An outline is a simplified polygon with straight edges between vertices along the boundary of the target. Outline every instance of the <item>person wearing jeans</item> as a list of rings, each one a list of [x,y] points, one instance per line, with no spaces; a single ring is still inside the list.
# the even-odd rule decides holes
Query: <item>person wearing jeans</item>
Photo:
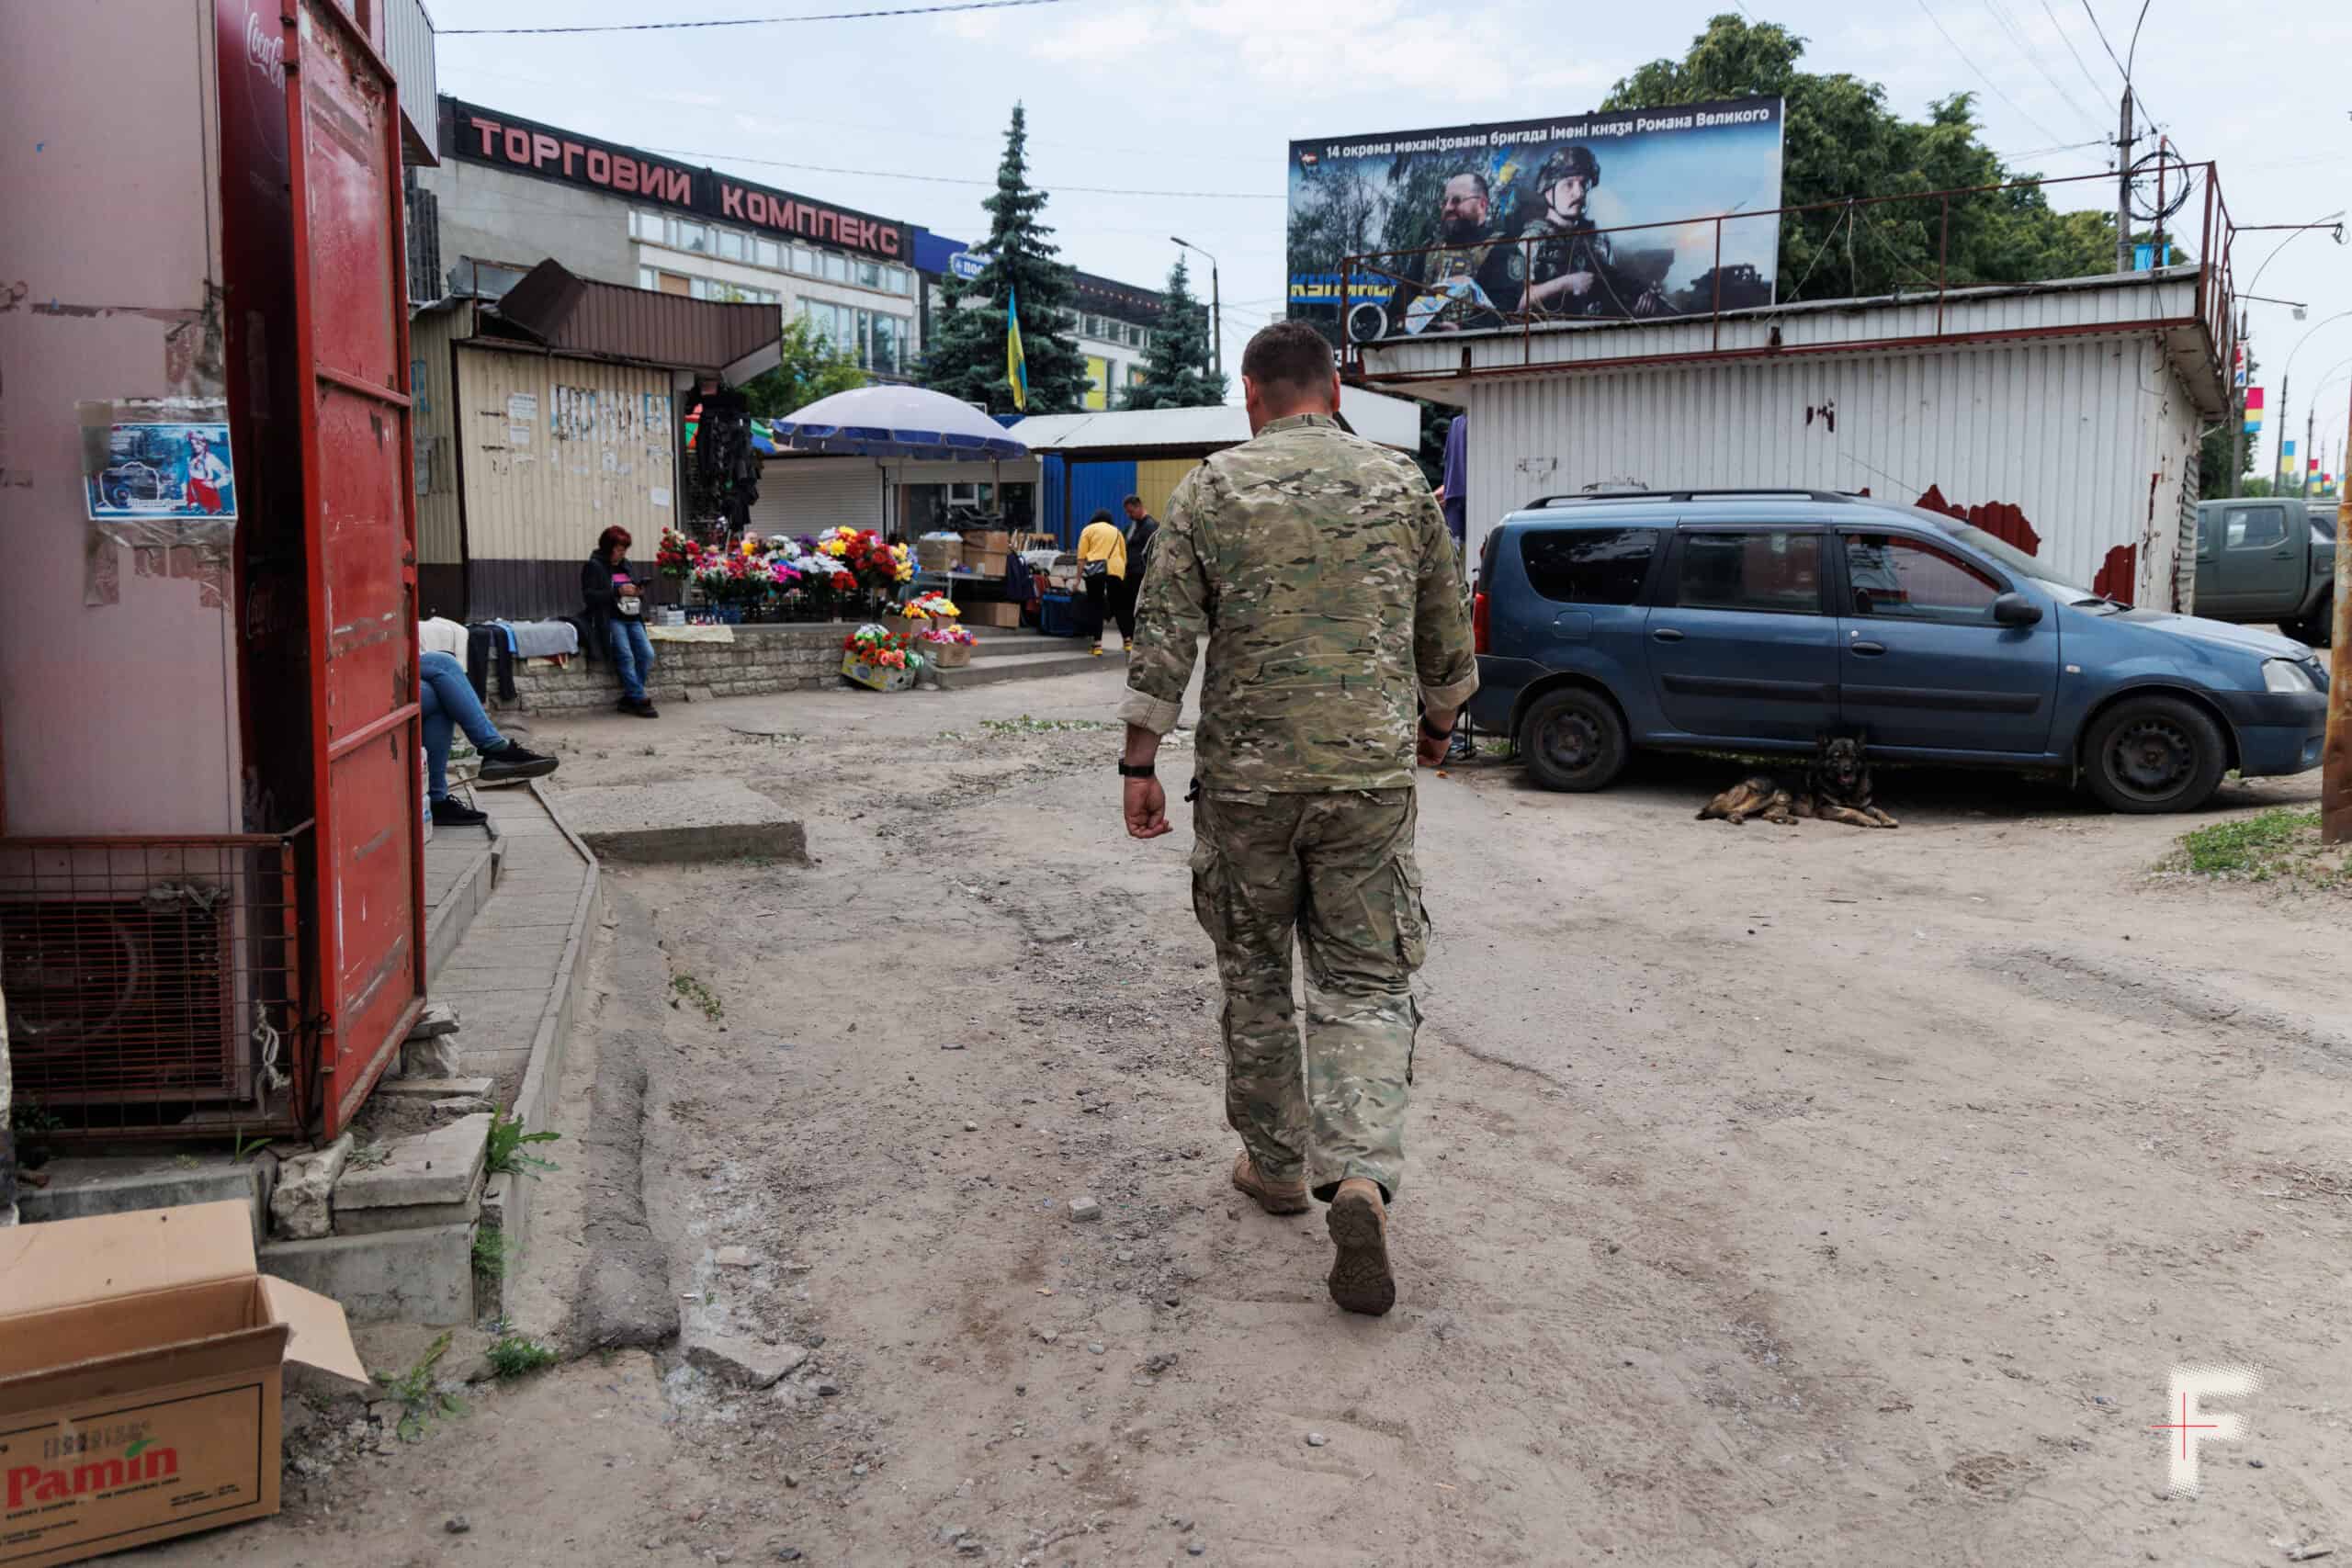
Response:
[[[447,765],[454,729],[461,728],[481,756],[481,782],[487,784],[512,782],[549,774],[559,766],[556,759],[535,753],[506,739],[491,724],[458,660],[447,652],[426,651],[419,660],[421,726],[428,775],[428,812],[435,826],[473,826],[486,821],[488,815],[449,796]]]
[[[643,621],[616,617],[608,625],[608,648],[624,691],[623,708],[643,716],[655,716],[655,710],[644,685],[655,663],[655,654]]]
[[[633,539],[626,529],[610,525],[600,534],[595,552],[582,568],[582,588],[594,644],[609,651],[623,689],[620,710],[649,719],[659,716],[645,689],[656,658],[644,624],[642,591],[624,564]]]

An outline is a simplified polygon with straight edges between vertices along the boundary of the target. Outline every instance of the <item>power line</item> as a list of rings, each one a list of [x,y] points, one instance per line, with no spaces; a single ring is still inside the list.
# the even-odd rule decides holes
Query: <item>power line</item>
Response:
[[[567,35],[698,29],[935,15],[948,13],[983,11],[1067,3],[1071,0],[952,0],[942,4],[862,11],[720,19],[619,24],[517,28],[440,28],[437,37]]]
[[[2082,73],[2096,94],[2103,95],[2105,91],[2073,44],[2069,36],[2048,0],[2041,0],[2041,6]]]
[[[869,178],[883,178],[994,188],[998,180],[922,175],[820,165],[748,156],[733,152],[717,152],[655,146],[645,150],[677,157],[696,158]],[[1087,186],[1036,181],[1036,186],[1049,195],[1057,192],[1132,197],[1231,199],[1287,200],[1287,194],[1162,190]]]
[[[2022,30],[1999,0],[1984,0],[1986,7],[2018,50],[2051,86],[2055,96],[2074,113],[2096,129],[2101,123],[2098,118],[2087,113],[2069,96],[2067,90],[2042,62],[2039,53],[2030,46]]]
[[[2125,87],[2146,116],[2151,130],[2162,130],[2164,127],[2161,120],[2136,85],[2123,60],[2117,56],[2089,0],[2081,0],[2084,9],[2091,20],[2103,48],[2121,77]],[[2124,161],[2124,149],[2118,148],[2119,164]],[[2144,3],[2140,15],[2144,21],[2146,7]]]
[[[1962,51],[1950,32],[1928,7],[1926,0],[1917,0],[1920,9],[1960,59],[2004,102],[2036,130],[2054,141],[2056,134],[2036,120],[2006,94],[1993,79]]]

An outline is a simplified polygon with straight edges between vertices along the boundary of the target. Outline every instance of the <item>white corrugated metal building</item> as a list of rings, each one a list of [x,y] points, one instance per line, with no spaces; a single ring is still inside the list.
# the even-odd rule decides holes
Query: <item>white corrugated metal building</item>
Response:
[[[1370,383],[1463,407],[1469,415],[1467,500],[1471,553],[1500,516],[1542,496],[1608,489],[1802,488],[1858,491],[1956,511],[2051,563],[2055,575],[2147,606],[2188,609],[2193,587],[2197,459],[2201,428],[2227,416],[2227,393],[2209,308],[2214,289],[2195,266],[2159,272],[1914,298],[1798,305],[1684,321],[1599,323],[1389,340],[1353,350]]]

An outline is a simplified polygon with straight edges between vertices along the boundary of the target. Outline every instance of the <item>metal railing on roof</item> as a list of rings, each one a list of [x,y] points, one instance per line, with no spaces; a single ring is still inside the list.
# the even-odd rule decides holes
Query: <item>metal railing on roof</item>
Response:
[[[1868,298],[1936,306],[1931,332],[1838,340],[1838,352],[2020,335],[2057,335],[2052,327],[1994,330],[1949,321],[1947,306],[1962,291],[2077,282],[2080,275],[2036,276],[2031,256],[1980,273],[1953,265],[1953,238],[2003,216],[2023,194],[2094,181],[2112,188],[2112,173],[1838,200],[1579,231],[1566,237],[1609,255],[1618,236],[1703,230],[1712,242],[1713,265],[1673,295],[1650,279],[1626,299],[1623,289],[1597,276],[1571,309],[1503,308],[1480,290],[1428,288],[1419,258],[1448,253],[1518,250],[1516,272],[1522,281],[1535,278],[1539,250],[1562,236],[1527,234],[1460,245],[1434,245],[1350,255],[1341,263],[1336,300],[1342,374],[1370,383],[1470,378],[1545,369],[1590,368],[1782,353],[1777,328],[1767,345],[1726,349],[1723,337],[1726,319],[1770,317],[1792,306]],[[2236,230],[2220,188],[2214,163],[2159,164],[2154,171],[2156,209],[2197,212],[2196,247],[2188,261],[2162,270],[2179,274],[2193,266],[2197,297],[2190,315],[2132,323],[2144,328],[2200,327],[2215,375],[2232,363],[2235,341],[2231,254]],[[1708,345],[1566,365],[1538,360],[1534,344],[1555,333],[1588,327],[1711,322]],[[1775,255],[1786,259],[1792,224],[1808,243],[1813,264],[1802,276],[1768,283],[1752,265],[1724,265],[1725,226],[1769,224]],[[1367,352],[1431,340],[1431,332],[1462,338],[1465,350],[1460,368],[1385,371],[1367,363]],[[1522,346],[1514,363],[1471,363],[1470,342],[1516,336]],[[2190,235],[2158,230],[2160,260],[2187,244]],[[1905,254],[1905,239],[1913,256],[1931,239],[1936,268],[1930,276]],[[1865,255],[1876,288],[1858,286]],[[1351,331],[1351,321],[1366,325],[1376,309],[1380,330]],[[2079,330],[2113,330],[2113,323],[2091,323]]]

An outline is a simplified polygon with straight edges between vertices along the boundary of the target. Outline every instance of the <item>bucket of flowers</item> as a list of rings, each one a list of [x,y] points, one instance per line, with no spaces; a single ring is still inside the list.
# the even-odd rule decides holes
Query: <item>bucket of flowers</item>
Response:
[[[912,637],[927,626],[952,623],[960,617],[960,610],[943,594],[934,591],[925,592],[897,608],[895,614],[885,616],[884,623],[889,629]]]
[[[962,668],[969,663],[978,639],[972,632],[950,621],[930,624],[915,634],[914,641],[923,656],[940,669]]]
[[[844,638],[842,674],[854,683],[879,692],[905,691],[914,683],[917,663],[908,638],[870,622]]]

